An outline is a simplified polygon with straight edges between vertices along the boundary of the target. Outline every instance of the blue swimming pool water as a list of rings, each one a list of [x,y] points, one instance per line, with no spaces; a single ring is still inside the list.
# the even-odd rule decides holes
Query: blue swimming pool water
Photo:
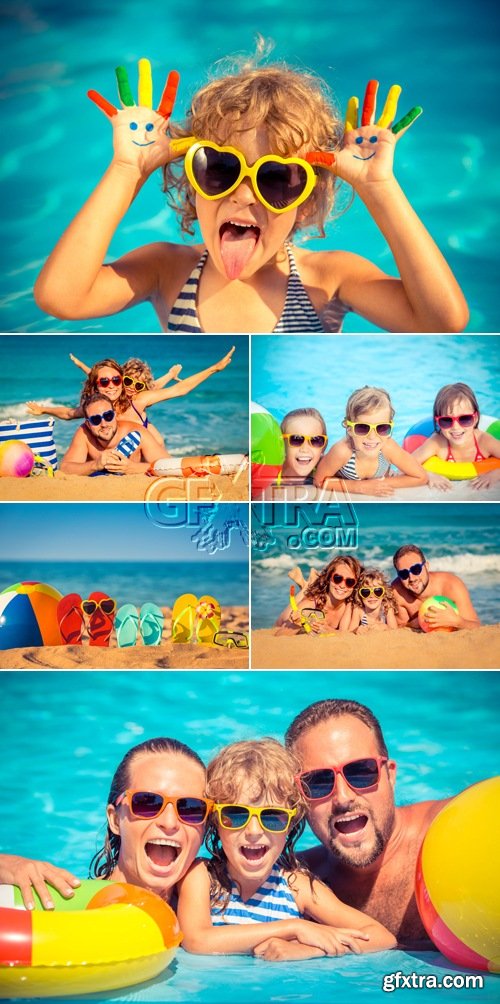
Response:
[[[171,734],[193,746],[206,760],[227,742],[268,734],[280,738],[294,716],[310,702],[328,697],[352,698],[368,705],[380,718],[391,755],[398,760],[397,802],[401,804],[451,795],[498,770],[498,734],[497,709],[500,696],[499,673],[455,673],[311,672],[251,674],[207,673],[14,673],[4,674],[0,718],[0,756],[8,765],[9,811],[3,814],[0,850],[47,858],[85,877],[89,859],[101,842],[105,806],[111,774],[128,748],[154,735]],[[243,1004],[281,1002],[320,1002],[385,999],[381,986],[383,974],[392,972],[438,974],[457,970],[439,954],[384,953],[377,956],[274,966],[250,959],[192,957],[181,951],[168,975],[141,987],[97,998],[124,1001],[191,1001],[195,1004],[213,1004],[236,999]],[[498,977],[486,976],[483,991],[446,991],[446,1000],[498,1000]],[[419,1001],[438,1000],[438,992],[420,990]],[[315,842],[307,830],[301,846]]]
[[[122,364],[132,357],[139,357],[148,363],[155,377],[163,376],[174,363],[182,364],[181,379],[212,366],[236,344],[236,350],[228,367],[210,377],[187,395],[158,404],[147,410],[148,419],[160,430],[171,453],[178,456],[211,453],[245,453],[248,449],[248,339],[244,336],[193,337],[173,336],[167,339],[162,336],[54,336],[26,336],[21,342],[17,336],[0,337],[0,420],[29,418],[25,403],[29,399],[50,406],[62,404],[72,406],[78,405],[85,376],[69,359],[70,352],[89,366],[106,358],[111,358]],[[59,458],[63,456],[80,422],[55,420],[54,436]]]
[[[500,413],[499,387],[500,377],[500,338],[496,336],[406,336],[372,335],[358,335],[341,344],[335,336],[326,336],[320,340],[311,336],[301,336],[300,345],[294,337],[254,336],[252,340],[252,399],[267,409],[280,421],[289,410],[305,407],[316,407],[325,419],[331,445],[342,437],[346,402],[353,391],[368,384],[384,388],[389,392],[395,411],[393,437],[401,444],[408,429],[417,421],[431,416],[435,397],[440,388],[448,383],[465,382],[476,393],[481,413],[497,417]]]
[[[423,506],[412,503],[391,504],[367,503],[349,508],[332,504],[328,510],[332,513],[343,512],[343,525],[357,525],[357,548],[345,546],[344,553],[353,553],[366,565],[377,567],[392,579],[394,573],[391,557],[403,543],[414,543],[425,553],[432,569],[452,572],[460,576],[467,586],[480,619],[486,623],[495,623],[499,620],[498,589],[500,578],[500,543],[498,527],[498,505],[494,503],[430,504]],[[271,513],[272,524],[269,528],[272,539],[263,550],[252,549],[252,624],[254,628],[270,627],[288,603],[290,583],[287,573],[298,563],[306,575],[311,566],[321,570],[339,551],[330,545],[311,548],[297,539],[299,531],[285,528],[281,509],[253,505],[253,528],[260,531],[264,514],[266,521]],[[323,517],[329,507],[325,505],[307,507],[308,513],[317,512],[316,520]],[[301,516],[300,530],[306,526]],[[329,526],[335,526],[335,517]]]
[[[1,94],[4,100],[4,134],[9,139],[1,169],[5,257],[1,277],[2,331],[158,331],[158,322],[150,305],[139,306],[118,317],[67,323],[44,317],[34,304],[31,290],[44,259],[103,171],[109,158],[109,127],[84,94],[92,87],[115,100],[114,65],[127,65],[135,92],[135,61],[146,54],[153,60],[155,93],[159,95],[167,70],[174,62],[182,76],[176,115],[182,115],[194,91],[205,81],[208,68],[227,53],[252,50],[256,31],[276,40],[275,57],[314,70],[330,83],[343,108],[350,95],[362,92],[367,76],[378,76],[385,91],[395,81],[405,85],[401,110],[420,103],[426,112],[398,149],[397,174],[410,200],[441,247],[463,287],[471,308],[470,331],[495,331],[500,327],[496,288],[499,177],[498,150],[496,12],[486,0],[433,4],[410,0],[396,8],[358,0],[355,6],[343,0],[333,6],[314,0],[306,5],[297,0],[274,0],[258,8],[241,0],[227,17],[227,10],[215,1],[187,0],[181,7],[129,0],[105,5],[96,0],[74,7],[59,1],[35,0],[27,6],[6,5],[3,32],[4,67]],[[135,247],[156,240],[179,240],[178,224],[165,205],[158,178],[151,178],[111,242],[111,259]],[[393,266],[384,241],[361,204],[357,201],[345,216],[329,226],[327,240],[311,243],[311,247],[341,248],[364,255],[392,273]],[[345,330],[360,330],[360,321],[349,317]]]

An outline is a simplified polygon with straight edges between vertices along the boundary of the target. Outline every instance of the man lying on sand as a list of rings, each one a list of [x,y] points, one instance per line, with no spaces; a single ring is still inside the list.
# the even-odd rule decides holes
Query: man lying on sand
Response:
[[[449,572],[430,571],[429,566],[422,551],[416,545],[409,544],[401,546],[392,558],[397,572],[397,577],[392,583],[398,607],[398,625],[419,629],[418,612],[423,601],[428,597],[441,596],[452,600],[457,606],[457,610],[447,604],[431,605],[425,613],[425,619],[431,629],[446,627],[474,629],[480,627],[480,622],[465,584],[457,575]]]
[[[61,463],[62,473],[89,476],[104,470],[112,474],[132,474],[145,473],[151,464],[170,455],[164,446],[160,445],[146,428],[140,428],[140,443],[130,456],[123,456],[114,449],[127,433],[138,430],[138,426],[130,421],[118,421],[112,403],[105,395],[97,393],[86,400],[83,406],[85,421],[78,429]]]

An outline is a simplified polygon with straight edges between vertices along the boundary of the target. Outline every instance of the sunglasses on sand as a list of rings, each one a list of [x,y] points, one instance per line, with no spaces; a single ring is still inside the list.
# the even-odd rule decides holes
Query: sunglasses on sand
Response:
[[[103,388],[108,388],[110,385],[116,387],[120,386],[122,383],[122,379],[121,375],[117,375],[110,377],[99,377],[96,382],[98,387]]]
[[[290,447],[301,447],[306,440],[312,447],[319,448],[324,448],[328,441],[328,436],[320,434],[313,436],[297,434],[282,434],[282,439],[288,439]]]
[[[90,416],[86,416],[87,421],[93,426],[97,427],[103,422],[110,423],[114,419],[115,415],[115,411],[110,409],[101,414],[98,414]]]
[[[370,757],[354,760],[338,766],[330,766],[302,772],[294,777],[304,797],[309,801],[313,801],[328,798],[333,794],[337,775],[340,774],[351,789],[356,792],[374,790],[379,783],[381,766],[389,761],[387,757]]]
[[[477,418],[477,412],[473,412],[456,416],[435,416],[435,420],[436,422],[442,430],[450,430],[453,426],[455,422],[462,428],[469,428],[473,426]]]
[[[152,819],[160,815],[166,806],[171,804],[179,821],[186,824],[196,826],[203,825],[213,806],[213,801],[199,797],[172,797],[159,792],[136,790],[126,790],[115,801],[116,808],[125,801],[128,806],[132,815],[142,819]]]
[[[252,807],[240,804],[225,804],[215,803],[214,810],[222,828],[229,830],[240,830],[245,828],[252,817],[256,817],[262,829],[271,833],[284,832],[289,828],[292,818],[296,815],[297,809],[290,809],[282,807]]]
[[[346,419],[343,424],[351,429],[352,429],[354,435],[360,437],[364,437],[369,435],[372,430],[381,438],[385,438],[391,435],[394,424],[393,422],[385,423],[371,424],[367,423],[353,422]]]
[[[129,376],[123,376],[123,383],[124,387],[133,387],[136,391],[140,392],[146,388],[146,383],[140,380],[136,380]]]
[[[248,165],[244,156],[239,150],[231,146],[219,146],[213,142],[205,140],[196,140],[193,136],[193,143],[188,150],[184,162],[186,174],[195,191],[205,199],[216,200],[231,194],[245,178],[249,178],[255,193],[261,203],[270,211],[279,214],[297,207],[305,201],[315,187],[317,176],[313,168],[313,163],[327,167],[331,165],[332,157],[325,154],[307,154],[305,159],[297,157],[283,158],[273,153],[260,158],[252,165]]]
[[[401,580],[405,581],[409,578],[410,574],[414,576],[420,575],[425,565],[425,561],[423,562],[414,564],[407,569],[396,570],[398,576]]]

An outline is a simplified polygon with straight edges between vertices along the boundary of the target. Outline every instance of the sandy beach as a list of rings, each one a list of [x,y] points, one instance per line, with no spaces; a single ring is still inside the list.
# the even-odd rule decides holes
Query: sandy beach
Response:
[[[88,646],[88,636],[84,633],[81,645],[20,648],[0,651],[0,669],[7,669],[131,669],[244,669],[248,668],[248,649],[227,648],[196,643],[174,644],[171,639],[171,608],[163,608],[165,620],[161,646],[145,646],[141,644],[126,648],[117,648],[114,632],[111,637],[109,648],[93,647]],[[248,635],[248,607],[230,606],[223,608],[221,630],[241,631]]]
[[[362,636],[339,632],[323,637],[303,634],[291,636],[275,636],[272,628],[252,631],[252,669],[461,669],[498,668],[498,653],[500,649],[500,624],[472,630],[462,630],[452,633],[436,632],[425,634],[405,628],[389,632],[372,632]]]
[[[32,477],[26,478],[0,477],[0,501],[95,501],[143,501],[147,496],[150,501],[190,501],[195,502],[248,501],[248,469],[238,476],[210,474],[199,478],[166,477],[152,478],[140,474],[91,478],[65,474],[58,470],[53,477]]]

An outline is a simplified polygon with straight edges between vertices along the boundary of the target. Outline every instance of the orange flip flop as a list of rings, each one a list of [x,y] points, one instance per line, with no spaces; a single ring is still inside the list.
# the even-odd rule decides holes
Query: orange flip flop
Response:
[[[109,642],[113,627],[116,610],[116,602],[110,598],[107,594],[99,591],[95,591],[89,594],[88,600],[82,600],[82,606],[83,610],[89,617],[89,622],[88,626],[89,634],[89,646],[109,647]]]
[[[57,606],[57,618],[63,645],[81,645],[84,625],[84,618],[81,606],[82,599],[79,594],[73,593],[65,596],[60,600]]]

